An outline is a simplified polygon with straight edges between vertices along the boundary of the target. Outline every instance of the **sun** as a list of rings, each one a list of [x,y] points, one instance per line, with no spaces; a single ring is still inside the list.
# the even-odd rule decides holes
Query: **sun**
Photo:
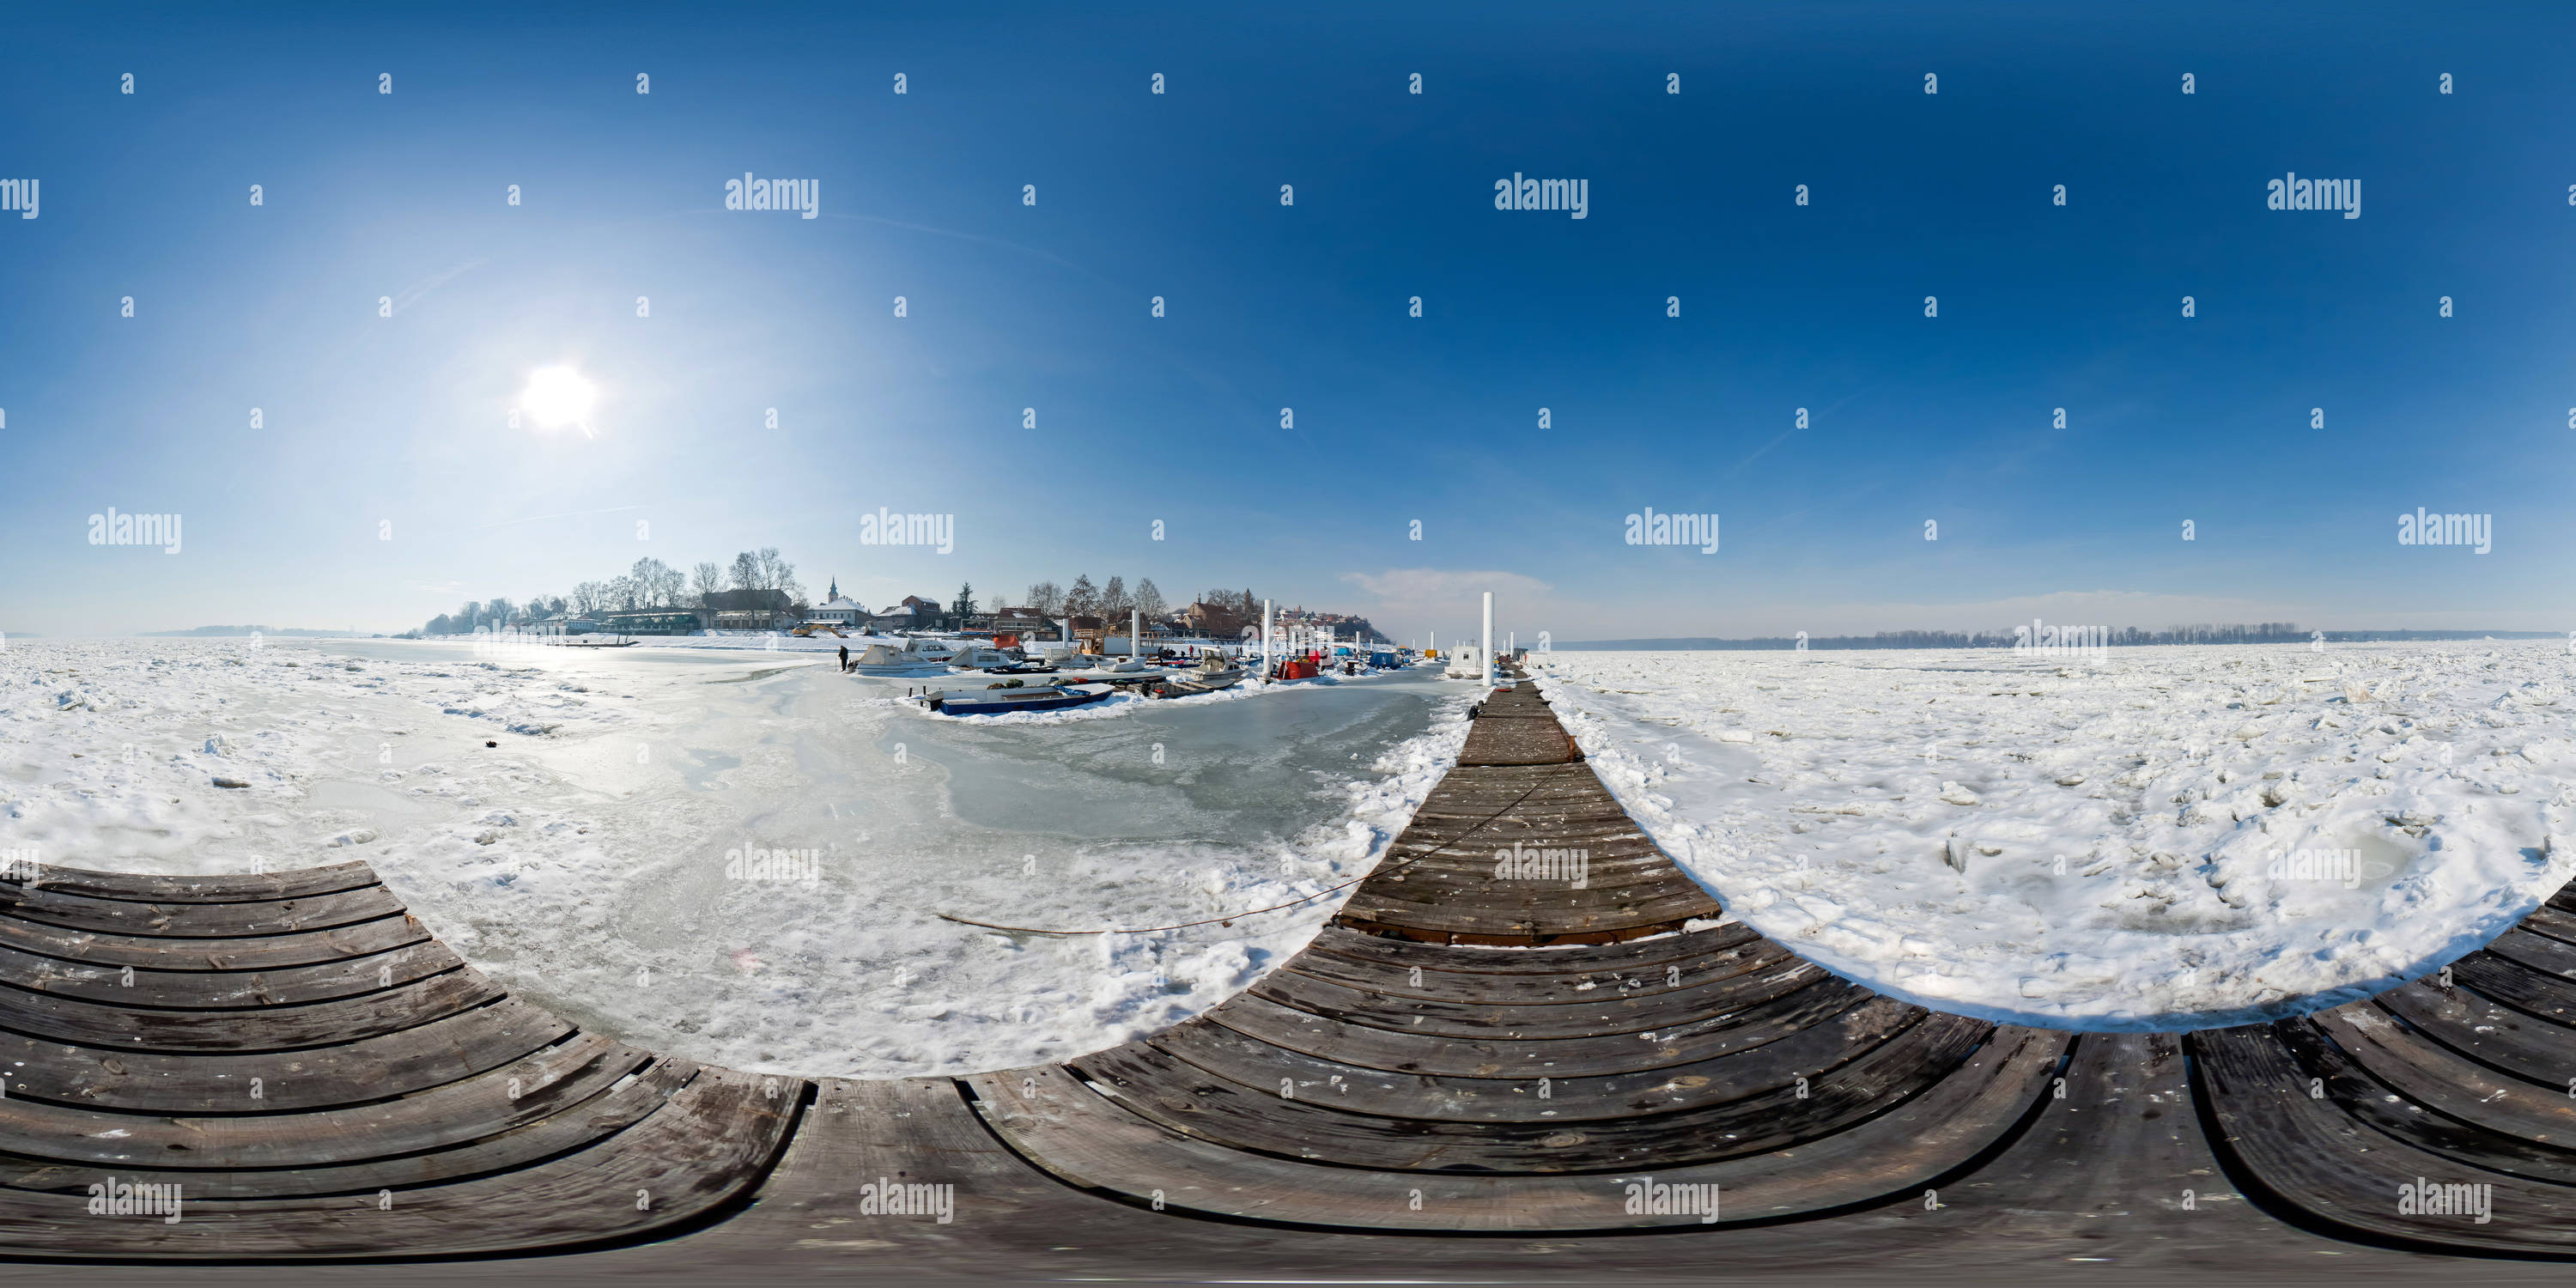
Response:
[[[519,406],[540,428],[553,429],[569,425],[579,426],[587,436],[590,432],[588,418],[597,399],[597,388],[569,366],[558,365],[541,368],[531,374],[527,387],[519,396]]]

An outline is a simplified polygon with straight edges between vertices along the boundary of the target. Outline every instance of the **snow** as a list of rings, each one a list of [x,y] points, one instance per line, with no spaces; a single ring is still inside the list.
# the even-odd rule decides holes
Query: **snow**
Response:
[[[2086,651],[1560,652],[1536,659],[1539,682],[1610,788],[1666,850],[1746,924],[1842,975],[1927,1006],[2020,1022],[2105,1030],[2219,1026],[2321,1009],[2429,972],[2498,935],[2576,872],[2569,843],[2576,764],[2565,645],[2495,643],[2127,648]]]
[[[1148,927],[1227,916],[1321,892],[1367,871],[1456,755],[1473,689],[1416,673],[1352,684],[1252,686],[1199,698],[960,721],[901,700],[905,684],[839,674],[829,638],[744,651],[703,636],[681,647],[595,650],[454,642],[222,640],[11,641],[0,653],[0,860],[177,875],[272,870],[363,858],[435,933],[506,986],[583,1024],[676,1055],[760,1071],[869,1076],[960,1074],[1065,1058],[1169,1025],[1225,999],[1306,943],[1344,895],[1191,930],[1071,937],[997,933],[939,920],[938,913],[1037,928]]]

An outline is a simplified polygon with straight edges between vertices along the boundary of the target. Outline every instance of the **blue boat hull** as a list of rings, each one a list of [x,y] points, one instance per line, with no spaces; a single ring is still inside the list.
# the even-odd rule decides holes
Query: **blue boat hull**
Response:
[[[952,716],[990,715],[1029,711],[1051,711],[1081,706],[1100,701],[1113,695],[1109,692],[1088,692],[1058,691],[1042,696],[1004,697],[1005,694],[1031,694],[1030,690],[992,690],[989,696],[981,693],[945,697],[931,703],[933,711]]]

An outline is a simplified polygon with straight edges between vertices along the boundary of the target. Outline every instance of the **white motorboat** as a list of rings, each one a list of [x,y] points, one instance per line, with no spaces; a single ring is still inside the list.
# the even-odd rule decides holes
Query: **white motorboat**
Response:
[[[1218,691],[1238,685],[1246,673],[1244,668],[1215,653],[1210,653],[1200,659],[1196,667],[1176,672],[1161,686],[1164,696],[1181,696]]]
[[[853,671],[861,676],[882,677],[912,677],[943,676],[947,674],[949,650],[916,650],[911,646],[936,643],[915,639],[900,648],[886,642],[873,644],[851,663]]]
[[[1479,649],[1475,645],[1457,647],[1446,655],[1445,678],[1481,679],[1485,674],[1485,662]]]
[[[952,639],[915,636],[905,638],[904,651],[908,654],[917,655],[948,664],[959,650],[959,643]]]

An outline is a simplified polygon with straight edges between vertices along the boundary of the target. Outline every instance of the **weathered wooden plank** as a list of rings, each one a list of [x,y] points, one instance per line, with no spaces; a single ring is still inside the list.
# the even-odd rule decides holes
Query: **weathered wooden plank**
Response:
[[[2132,1273],[2150,1264],[2243,1266],[2270,1250],[2296,1248],[2303,1257],[2367,1255],[2352,1245],[2314,1240],[2268,1216],[2237,1193],[2212,1153],[2193,1107],[2180,1033],[2087,1033],[2076,1036],[2064,1074],[2039,1097],[2029,1126],[1992,1160],[1939,1186],[1935,1212],[1908,1212],[1898,1237],[1936,1257],[2042,1256],[2053,1247],[2059,1259],[2109,1259]],[[1832,1229],[1801,1223],[1780,1228],[1836,1245],[1836,1254],[1848,1254]]]
[[[2576,982],[2564,980],[2496,954],[2483,951],[2472,953],[2452,963],[2451,972],[2456,983],[2527,1013],[2563,1025],[2576,1026]]]
[[[1700,1016],[1731,1005],[1740,992],[1718,990],[1729,981],[1788,962],[1792,955],[1780,945],[1748,934],[1732,946],[1694,957],[1686,971],[1679,960],[1626,988],[1613,976],[1456,975],[1431,971],[1414,972],[1389,963],[1363,962],[1312,951],[1298,955],[1270,979],[1290,974],[1359,993],[1356,999],[1344,993],[1310,992],[1302,996],[1349,1016],[1375,1004],[1385,1008],[1369,1022],[1387,1026],[1411,1026],[1416,1015],[1438,1016],[1447,1024],[1465,1023],[1510,1028],[1527,1021],[1558,1028],[1594,1025],[1603,1015],[1631,1016],[1651,998],[1659,1009],[1643,1024],[1584,1029],[1585,1033],[1633,1030]],[[1567,1009],[1524,1013],[1519,1007],[1549,1006]],[[1299,994],[1283,991],[1264,993],[1294,1002]],[[1607,981],[1587,989],[1579,985],[1595,978]]]
[[[190,1200],[252,1199],[377,1193],[501,1174],[577,1150],[591,1148],[656,1111],[695,1075],[700,1067],[688,1061],[656,1059],[648,1067],[591,1098],[568,1105],[537,1120],[460,1147],[352,1164],[223,1171],[150,1170],[131,1166],[116,1169],[116,1176],[129,1182],[182,1184]],[[19,1189],[76,1189],[98,1178],[100,1169],[0,1156],[0,1184]]]
[[[1390,859],[1432,853],[1490,857],[1493,851],[1518,843],[1526,847],[1584,848],[1600,859],[1660,855],[1660,849],[1623,815],[1613,819],[1589,818],[1534,820],[1519,811],[1498,821],[1477,820],[1416,819],[1389,848]]]
[[[327,930],[261,937],[183,940],[76,931],[0,917],[0,944],[33,954],[93,964],[171,970],[269,970],[331,962],[383,952],[430,939],[428,931],[416,918],[404,913]]]
[[[0,875],[0,884],[36,885],[43,889],[96,898],[152,903],[216,903],[290,900],[342,892],[380,884],[368,863],[354,861],[273,873],[166,876],[41,866],[30,877],[15,867]]]
[[[206,1260],[276,1257],[453,1256],[550,1248],[608,1238],[633,1237],[692,1221],[750,1191],[782,1148],[803,1084],[791,1084],[776,1101],[764,1098],[760,1078],[710,1068],[645,1120],[595,1147],[524,1169],[451,1185],[395,1191],[387,1208],[374,1195],[188,1203],[181,1222],[166,1224],[157,1218],[86,1219],[82,1195],[0,1191],[0,1224],[11,1227],[18,1252],[82,1259],[159,1258]]]
[[[1918,1022],[1926,1011],[1880,996],[1833,1017],[1745,1051],[1675,1066],[1595,1075],[1550,1075],[1528,1078],[1456,1078],[1379,1070],[1308,1056],[1215,1024],[1185,1023],[1144,1040],[1166,1053],[1259,1093],[1288,1089],[1299,1099],[1349,1112],[1391,1117],[1463,1122],[1572,1122],[1630,1118],[1702,1108],[1779,1090],[1838,1068]]]
[[[1956,1169],[2010,1131],[2045,1087],[2066,1043],[2065,1035],[2006,1028],[1953,1076],[1913,1101],[1831,1139],[1795,1151],[1711,1164],[1653,1168],[1650,1179],[1667,1184],[1718,1185],[1724,1198],[1719,1222],[1704,1222],[1699,1214],[1630,1210],[1628,1185],[1650,1178],[1636,1173],[1576,1176],[1362,1171],[1249,1154],[1189,1138],[1134,1115],[1054,1066],[981,1075],[968,1080],[989,1123],[1023,1155],[1074,1184],[1231,1217],[1370,1229],[1426,1231],[1558,1231],[1632,1229],[1775,1220],[1897,1196],[1918,1197],[1926,1183]]]
[[[1823,1021],[1876,996],[1861,986],[1831,977],[1811,963],[1798,962],[1779,996],[1647,1033],[1545,1038],[1469,1037],[1330,1020],[1249,994],[1240,995],[1208,1013],[1206,1018],[1280,1047],[1367,1068],[1445,1076],[1491,1078],[1608,1074],[1668,1067],[1754,1047]]]
[[[1500,783],[1458,787],[1443,785],[1428,793],[1415,815],[1417,819],[1465,822],[1520,813],[1554,817],[1604,819],[1624,814],[1617,802],[1598,782],[1575,782],[1560,778],[1547,778],[1528,783]]]
[[[2561,1077],[2576,1077],[2566,1071],[2576,1057],[2569,1049],[2566,1029],[2505,1006],[2463,988],[2444,990],[2419,980],[2378,995],[2371,1002],[2404,1021],[2412,1029],[2444,1047],[2499,1070],[2546,1084]]]
[[[574,1030],[563,1021],[517,998],[505,1000],[392,1034],[326,1047],[262,1054],[134,1052],[0,1033],[0,1071],[7,1075],[9,1096],[144,1112],[178,1114],[245,1111],[263,1106],[273,1112],[354,1104],[418,1092],[500,1067],[565,1038]],[[260,1100],[251,1100],[252,1079],[260,1080]]]
[[[1703,1109],[1585,1122],[1451,1122],[1363,1115],[1245,1087],[1187,1064],[1143,1042],[1085,1056],[1069,1067],[1120,1092],[1122,1106],[1183,1133],[1281,1157],[1331,1161],[1345,1166],[1405,1171],[1466,1170],[1506,1172],[1604,1171],[1637,1166],[1665,1167],[1785,1148],[1841,1132],[1922,1092],[1952,1072],[1993,1031],[1990,1023],[1934,1014],[1796,1091],[1785,1089]]]
[[[1581,1038],[1663,1029],[1759,1004],[1826,978],[1825,971],[1764,940],[1733,949],[1731,961],[1708,968],[1697,983],[1657,993],[1625,996],[1608,995],[1561,1003],[1476,1003],[1373,992],[1284,968],[1256,981],[1246,993],[1332,1020],[1429,1035],[1475,1039]]]
[[[1529,865],[1534,871],[1543,863],[1550,872],[1560,867],[1597,889],[1613,884],[1686,878],[1656,846],[1640,835],[1632,833],[1604,841],[1586,837],[1506,834],[1472,841],[1393,847],[1374,875],[1429,875],[1480,882],[1520,880],[1509,875],[1516,866]],[[1531,851],[1555,851],[1532,856]]]
[[[1457,758],[1460,765],[1526,765],[1566,763],[1581,760],[1580,748],[1553,718],[1482,720],[1474,722]]]
[[[1732,949],[1756,936],[1749,926],[1729,922],[1703,929],[1609,945],[1576,945],[1536,948],[1504,948],[1432,945],[1370,935],[1330,924],[1321,929],[1306,951],[1404,972],[1420,965],[1426,974],[1526,975],[1550,981],[1589,974],[1662,973],[1667,962],[1687,963],[1691,959]],[[1492,987],[1511,987],[1498,981]]]
[[[652,1062],[653,1056],[600,1036],[582,1035],[500,1068],[416,1095],[361,1106],[282,1114],[250,1113],[203,1116],[158,1116],[70,1107],[17,1098],[0,1100],[0,1141],[17,1156],[100,1169],[143,1167],[219,1170],[332,1166],[452,1148],[523,1126],[588,1100]],[[265,1101],[250,1101],[241,1108],[262,1109]]]
[[[1742,961],[1765,952],[1756,934],[1737,923],[1716,934],[1696,937],[1709,943],[1702,951],[1668,957],[1632,955],[1627,962],[1585,970],[1568,961],[1557,972],[1452,970],[1442,958],[1410,965],[1391,955],[1355,956],[1314,944],[1283,967],[1311,977],[1366,991],[1468,1004],[1498,1005],[1577,1002],[1600,996],[1641,997],[1696,986]],[[1418,945],[1425,956],[1477,951]]]
[[[332,1045],[399,1032],[503,998],[505,991],[468,966],[360,997],[253,1010],[220,1012],[131,1009],[47,994],[0,988],[0,1029],[82,1045],[166,1052],[239,1052],[278,1051]]]
[[[1703,888],[1662,863],[1589,870],[1577,876],[1534,878],[1495,875],[1491,864],[1470,867],[1418,865],[1372,879],[1352,898],[1365,908],[1400,904],[1420,913],[1540,920],[1663,905],[1691,909],[1716,907]]]
[[[2392,1086],[2374,1077],[2314,1023],[2303,1017],[2274,1025],[2274,1036],[2287,1048],[2312,1080],[2311,1096],[2319,1090],[2347,1115],[2396,1140],[2473,1167],[2517,1174],[2564,1185],[2576,1183],[2576,1153],[2485,1129],[2477,1125],[2431,1111],[2397,1093]]]
[[[2200,1087],[2223,1130],[2224,1149],[2262,1188],[2316,1220],[2358,1232],[2459,1248],[2563,1252],[2576,1246],[2576,1193],[2562,1187],[2477,1169],[2391,1138],[2353,1119],[2334,1101],[2312,1097],[2309,1076],[2267,1025],[2194,1032],[2186,1039],[2200,1069]],[[2400,1189],[2420,1183],[2489,1185],[2494,1221],[2479,1225],[2471,1215],[2400,1214]]]
[[[1697,905],[1716,906],[1705,890],[1676,870],[1662,863],[1618,866],[1599,874],[1585,873],[1582,885],[1570,875],[1539,878],[1497,877],[1492,859],[1480,864],[1410,864],[1373,875],[1354,893],[1352,902],[1409,904],[1423,911],[1471,915],[1501,913],[1568,917],[1666,899],[1682,899]]]
[[[2517,926],[2507,930],[2487,945],[2484,951],[2535,971],[2560,979],[2576,980],[2576,947]]]
[[[424,940],[389,952],[323,964],[264,971],[169,971],[71,963],[25,953],[0,944],[0,985],[128,1007],[222,1010],[303,1003],[357,995],[415,981],[463,965],[462,960],[437,940]],[[0,998],[0,1024],[12,1008],[5,998]]]
[[[957,1084],[947,1079],[824,1080],[798,1126],[791,1144],[748,1210],[677,1242],[596,1259],[648,1273],[690,1256],[709,1266],[839,1265],[864,1282],[905,1282],[919,1274],[1026,1276],[1034,1265],[1067,1275],[1072,1243],[1110,1253],[1123,1267],[1184,1253],[1212,1270],[1240,1261],[1262,1232],[1185,1220],[1077,1190],[1018,1158],[982,1124]],[[952,1202],[944,1220],[936,1210],[863,1211],[864,1201],[884,1183],[948,1186]]]
[[[1498,940],[1541,939],[1582,935],[1622,937],[1629,933],[1669,928],[1689,919],[1712,916],[1721,910],[1710,900],[1679,895],[1649,902],[1617,902],[1591,909],[1566,910],[1530,906],[1514,909],[1451,909],[1435,905],[1355,895],[1338,916],[1345,924],[1384,927],[1451,936],[1483,936]]]
[[[2309,1017],[2359,1067],[2405,1101],[2494,1132],[2565,1149],[2576,1144],[2576,1101],[2563,1085],[2539,1085],[2492,1070],[2399,1023],[2369,1002],[2350,1004]]]
[[[2576,914],[2546,901],[2518,923],[2520,929],[2555,940],[2564,944],[2576,944]]]
[[[285,900],[211,903],[145,903],[92,897],[45,888],[0,887],[0,914],[26,921],[81,930],[147,937],[202,938],[269,936],[333,928],[403,913],[403,905],[382,885]]]

